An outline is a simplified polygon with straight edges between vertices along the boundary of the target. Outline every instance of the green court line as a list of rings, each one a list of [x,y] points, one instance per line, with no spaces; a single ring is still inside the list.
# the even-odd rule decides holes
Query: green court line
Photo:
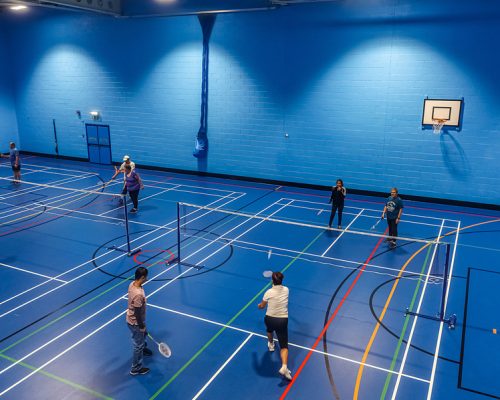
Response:
[[[134,276],[132,273],[128,278],[121,281],[97,295],[53,320],[13,343],[0,351],[0,357],[10,360],[14,360],[14,359],[5,355],[4,353],[25,341],[31,337],[55,324],[67,316],[89,304],[121,285],[130,281]],[[65,380],[63,378],[41,371],[43,373],[47,376],[52,377],[57,380],[64,383],[68,383],[70,386],[77,385]],[[35,369],[28,364],[21,362],[16,363],[21,366],[24,366],[29,369]],[[164,260],[158,260],[158,261],[146,267],[149,269]],[[233,217],[221,225],[222,226],[226,225],[237,217]],[[202,237],[197,238],[190,244],[193,244],[209,234],[206,234]],[[91,388],[86,390],[91,391]]]
[[[28,339],[32,336],[46,329],[57,322],[69,315],[85,306],[114,289],[119,286],[131,280],[127,279],[121,281],[113,286],[107,289],[99,294],[88,300],[76,307],[70,310],[43,326],[37,329],[31,333],[27,335],[0,351],[0,355],[11,349],[21,343]],[[134,276],[132,275],[129,277],[131,278]]]
[[[97,398],[107,400],[113,400],[113,398],[102,394],[94,390],[61,377],[33,366],[17,360],[11,357],[1,354],[0,353],[0,357],[21,366],[41,374],[45,376],[67,385],[72,387],[78,390],[88,393]]]
[[[397,359],[407,328],[410,319],[410,315],[406,315],[403,327],[390,365],[385,382],[382,393],[381,392],[380,400],[384,400],[388,390],[390,382],[395,371],[394,369]],[[429,246],[417,283],[416,287],[413,294],[409,308],[408,307],[409,311],[413,311],[413,309],[421,283],[421,278],[426,268],[426,266],[433,246]]]
[[[271,286],[271,283],[268,283],[245,305],[224,325],[227,325],[223,327],[199,349],[177,372],[162,386],[151,396],[149,400],[154,400],[188,367],[224,332],[227,328],[230,325],[251,305],[261,296],[263,292]],[[308,245],[283,268],[281,272],[284,272],[292,266],[294,262],[315,243],[324,232],[323,229]]]

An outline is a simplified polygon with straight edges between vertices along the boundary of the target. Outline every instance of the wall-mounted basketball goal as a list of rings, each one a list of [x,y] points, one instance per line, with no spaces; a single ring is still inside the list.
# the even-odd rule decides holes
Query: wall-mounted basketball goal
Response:
[[[443,127],[447,126],[452,127],[459,128],[461,124],[461,116],[463,103],[463,99],[457,100],[433,99],[426,98],[424,101],[422,121],[422,126],[432,126],[433,132],[437,134],[442,132]]]

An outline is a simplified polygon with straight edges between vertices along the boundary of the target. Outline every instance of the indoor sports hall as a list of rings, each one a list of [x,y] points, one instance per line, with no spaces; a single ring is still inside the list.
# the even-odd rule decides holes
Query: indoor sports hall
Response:
[[[0,0],[0,393],[0,399],[137,400],[169,399],[436,400],[500,399],[500,52],[500,1],[476,0]]]

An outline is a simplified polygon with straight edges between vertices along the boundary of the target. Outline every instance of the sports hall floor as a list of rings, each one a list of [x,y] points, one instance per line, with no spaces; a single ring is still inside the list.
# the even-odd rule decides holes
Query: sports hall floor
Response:
[[[326,229],[329,213],[327,192],[144,170],[139,170],[146,186],[141,193],[139,214],[129,216],[131,244],[143,250],[133,257],[109,248],[126,244],[123,210],[112,196],[47,188],[44,184],[109,193],[120,192],[120,179],[102,188],[113,172],[109,167],[32,156],[23,158],[23,179],[41,185],[12,185],[10,165],[0,164],[0,219],[1,255],[0,274],[0,398],[11,399],[466,399],[500,398],[500,333],[500,300],[498,289],[500,285],[500,212],[406,201],[399,236],[417,240],[400,240],[396,249],[390,251],[383,239],[385,222],[371,229],[380,216],[385,199],[348,195],[342,231]],[[130,377],[131,343],[124,317],[127,287],[138,264],[149,268],[147,325],[150,333],[171,345],[173,356],[167,360],[156,353],[144,363],[153,370],[149,375]],[[280,364],[278,352],[268,353],[263,322],[264,312],[256,307],[270,283],[261,273],[268,269],[285,271],[284,284],[290,288],[289,324],[291,384],[277,374]],[[404,315],[406,309],[434,316],[439,308],[443,284],[441,275],[444,248],[424,241],[428,239],[450,244],[450,285],[446,299],[446,315],[457,314],[456,329],[448,329],[446,323]],[[203,268],[199,269],[167,262],[177,254],[177,201],[209,207],[205,209],[182,206],[180,222],[183,228],[182,258]],[[239,213],[229,215],[219,210],[231,210]]]

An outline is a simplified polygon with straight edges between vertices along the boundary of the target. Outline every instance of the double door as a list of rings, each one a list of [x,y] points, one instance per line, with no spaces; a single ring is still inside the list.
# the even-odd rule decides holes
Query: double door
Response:
[[[103,164],[111,164],[112,157],[111,156],[110,129],[108,125],[86,124],[86,130],[89,162]]]

